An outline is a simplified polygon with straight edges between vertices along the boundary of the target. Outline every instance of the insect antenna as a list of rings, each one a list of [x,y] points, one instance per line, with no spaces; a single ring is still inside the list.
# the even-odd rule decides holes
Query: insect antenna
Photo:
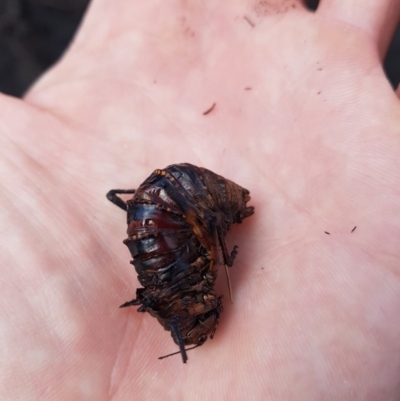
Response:
[[[187,359],[188,359],[187,356],[185,348],[184,343],[178,324],[178,320],[176,316],[174,316],[171,320],[171,331],[174,338],[178,344],[180,349],[179,353],[180,352],[182,356],[183,363],[186,363]]]
[[[170,353],[170,354],[159,357],[158,359],[163,359],[168,357],[171,356],[178,354],[182,353],[180,352],[182,351],[176,351],[178,352]],[[196,348],[200,346],[202,344],[198,344],[194,346],[189,348],[185,349],[185,351],[188,351]]]
[[[228,286],[230,298],[231,303],[233,303],[233,295],[231,283],[229,272],[229,267],[225,264],[226,277],[227,277]]]
[[[113,189],[108,192],[106,196],[108,200],[109,200],[117,206],[126,211],[127,211],[127,206],[126,202],[121,199],[121,198],[116,195],[119,194],[135,194],[135,189],[129,190]]]

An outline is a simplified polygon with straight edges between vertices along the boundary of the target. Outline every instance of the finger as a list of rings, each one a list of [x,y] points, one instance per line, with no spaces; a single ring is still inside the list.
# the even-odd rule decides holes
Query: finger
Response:
[[[317,13],[326,15],[330,18],[335,18],[362,29],[370,35],[376,43],[382,59],[389,45],[400,16],[400,2],[396,0],[321,0]]]
[[[274,14],[281,14],[296,9],[301,9],[299,8],[305,9],[304,0],[271,0],[267,1],[257,1],[253,2],[254,11],[258,16]],[[248,3],[251,4],[251,2]]]
[[[250,15],[254,14],[258,17],[275,14],[280,14],[301,9],[305,10],[304,0],[270,0],[266,1],[242,0],[237,0],[229,2],[199,2],[195,0],[188,0],[183,2],[179,0],[174,0],[167,2],[160,0],[149,0],[145,2],[126,0],[93,0],[89,7],[84,22],[75,39],[75,45],[74,49],[82,43],[94,47],[101,45],[112,36],[121,31],[130,32],[160,27],[165,19],[180,21],[190,15],[191,24],[195,25],[197,21],[205,20],[210,21],[208,15],[215,18],[228,17],[231,13],[235,18],[239,10],[244,7],[250,9]]]

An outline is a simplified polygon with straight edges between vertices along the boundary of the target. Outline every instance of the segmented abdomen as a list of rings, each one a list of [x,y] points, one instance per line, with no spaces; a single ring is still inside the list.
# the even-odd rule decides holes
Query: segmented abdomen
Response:
[[[138,274],[140,283],[144,286],[151,285],[160,285],[164,282],[173,280],[178,274],[187,269],[188,265],[197,259],[199,252],[199,243],[194,235],[191,227],[180,214],[176,214],[162,209],[159,205],[141,204],[137,204],[133,200],[129,206],[128,238],[124,242],[128,247],[134,260],[133,263]]]

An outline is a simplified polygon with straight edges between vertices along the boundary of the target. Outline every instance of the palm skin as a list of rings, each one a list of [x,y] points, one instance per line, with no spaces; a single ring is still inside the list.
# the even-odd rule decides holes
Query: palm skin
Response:
[[[399,394],[400,343],[399,306],[400,165],[399,104],[382,71],[380,58],[397,18],[387,16],[386,27],[370,32],[320,11],[311,15],[298,2],[289,10],[281,0],[269,11],[241,1],[230,4],[146,1],[94,1],[72,48],[58,65],[39,80],[22,101],[0,97],[2,152],[1,226],[3,230],[1,292],[2,369],[0,399],[45,400],[208,400],[394,400]],[[188,354],[189,362],[183,366],[179,356],[160,361],[156,358],[177,349],[170,336],[150,315],[136,313],[134,308],[118,309],[120,304],[133,298],[138,283],[125,246],[125,214],[105,199],[108,189],[137,187],[154,169],[185,161],[211,169],[250,190],[256,214],[227,234],[228,246],[240,246],[231,274],[235,302],[231,305],[222,269],[216,291],[224,294],[224,311],[214,339]],[[202,115],[215,102],[214,111]]]

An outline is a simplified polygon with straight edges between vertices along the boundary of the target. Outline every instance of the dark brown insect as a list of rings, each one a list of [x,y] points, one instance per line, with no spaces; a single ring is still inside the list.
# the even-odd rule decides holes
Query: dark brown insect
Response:
[[[135,299],[120,306],[140,305],[138,312],[147,312],[154,316],[165,329],[171,332],[174,342],[179,346],[184,364],[187,359],[185,345],[201,346],[209,337],[213,339],[222,309],[221,296],[217,297],[213,290],[219,266],[218,255],[220,246],[225,266],[231,266],[237,253],[237,245],[229,254],[225,241],[226,234],[232,224],[241,223],[243,219],[254,213],[254,208],[246,205],[250,199],[249,191],[230,181],[206,169],[189,164],[179,164],[169,166],[162,170],[156,170],[135,190],[110,190],[106,197],[116,205],[127,211],[128,237],[124,242],[130,250],[139,281],[143,288],[137,288]],[[133,198],[125,202],[117,194],[134,194]]]

